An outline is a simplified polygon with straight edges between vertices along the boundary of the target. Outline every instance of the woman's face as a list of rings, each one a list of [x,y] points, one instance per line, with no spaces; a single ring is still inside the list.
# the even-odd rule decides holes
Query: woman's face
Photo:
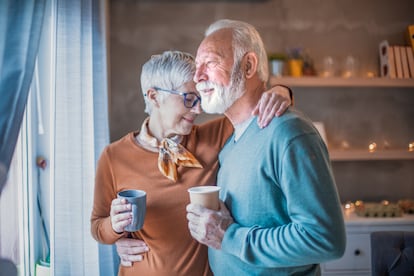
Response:
[[[200,92],[197,92],[194,81],[189,81],[176,90],[168,92],[162,90],[158,90],[158,93],[166,93],[168,94],[163,101],[160,102],[159,110],[159,114],[161,127],[161,131],[164,137],[166,137],[177,134],[182,135],[188,135],[190,132],[196,118],[201,112],[200,100],[192,107],[186,107],[184,104],[184,95],[177,95],[170,92],[195,93],[198,97]],[[197,98],[192,95],[187,95],[187,106],[191,106],[192,100]]]

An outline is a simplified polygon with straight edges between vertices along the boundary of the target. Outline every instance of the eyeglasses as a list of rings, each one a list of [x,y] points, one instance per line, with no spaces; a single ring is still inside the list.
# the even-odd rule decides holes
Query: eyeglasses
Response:
[[[165,92],[172,94],[183,96],[183,103],[186,108],[192,108],[197,105],[198,102],[202,103],[201,102],[201,98],[194,92],[181,92],[172,90],[168,90],[156,87],[154,87],[155,90]]]

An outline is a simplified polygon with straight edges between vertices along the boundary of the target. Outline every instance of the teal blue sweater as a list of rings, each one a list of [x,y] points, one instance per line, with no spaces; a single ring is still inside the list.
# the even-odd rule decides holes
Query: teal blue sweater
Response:
[[[227,205],[235,221],[227,230],[224,237],[221,250],[209,249],[209,261],[214,275],[294,275],[318,275],[320,271],[319,263],[338,258],[344,254],[346,240],[343,216],[326,146],[311,122],[300,113],[292,109],[283,116],[274,119],[268,127],[260,129],[254,119],[237,142],[231,137],[219,155],[220,166],[217,183],[221,188],[220,197]]]

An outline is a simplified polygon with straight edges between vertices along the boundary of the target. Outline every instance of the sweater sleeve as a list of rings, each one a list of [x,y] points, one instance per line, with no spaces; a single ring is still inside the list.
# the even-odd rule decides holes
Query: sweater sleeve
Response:
[[[91,216],[91,233],[94,239],[101,243],[110,244],[114,243],[123,236],[123,233],[119,234],[112,229],[110,218],[110,208],[112,200],[116,197],[116,189],[115,191],[113,176],[110,164],[110,160],[108,152],[108,148],[106,148],[99,159],[95,178],[94,199],[93,208]]]
[[[231,225],[227,230],[223,239],[222,250],[239,258],[243,261],[252,265],[268,267],[288,267],[319,263],[338,258],[343,255],[345,248],[345,229],[341,207],[333,176],[327,151],[325,146],[317,134],[306,134],[294,138],[285,144],[283,153],[280,158],[274,157],[275,162],[272,166],[286,202],[285,211],[287,218],[287,223],[270,227],[264,227],[257,225],[243,227],[236,223]],[[275,151],[271,154],[278,155],[279,146],[275,146]],[[275,212],[274,216],[280,215]]]

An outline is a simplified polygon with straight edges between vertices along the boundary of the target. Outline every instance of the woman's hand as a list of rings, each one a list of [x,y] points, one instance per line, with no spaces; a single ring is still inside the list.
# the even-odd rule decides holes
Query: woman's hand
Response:
[[[144,257],[143,254],[149,251],[149,249],[145,242],[141,240],[129,238],[121,238],[115,243],[116,245],[117,252],[120,258],[120,262],[122,266],[126,266],[128,267],[132,266],[132,263],[142,261]]]
[[[132,217],[131,204],[127,203],[126,199],[122,198],[114,198],[116,199],[112,200],[110,214],[112,227],[115,232],[120,233],[124,232],[124,228],[132,222]]]
[[[258,115],[258,123],[260,128],[266,127],[271,121],[275,116],[281,116],[288,108],[292,104],[292,100],[290,94],[289,89],[284,86],[276,85],[269,90],[263,93],[261,98],[252,113],[252,115]]]

